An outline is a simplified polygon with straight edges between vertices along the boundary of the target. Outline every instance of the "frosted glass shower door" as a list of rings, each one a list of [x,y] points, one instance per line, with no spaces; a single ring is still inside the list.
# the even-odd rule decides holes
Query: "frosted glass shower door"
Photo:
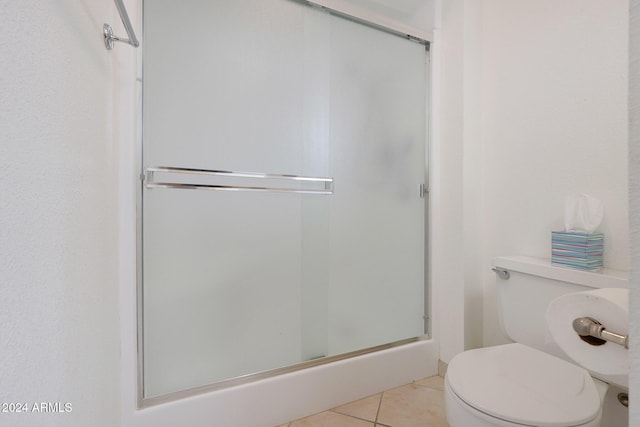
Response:
[[[289,0],[165,1],[144,1],[143,128],[142,159],[142,250],[141,317],[143,346],[144,398],[152,397],[422,335],[425,312],[425,200],[419,195],[425,176],[427,53],[424,46]],[[282,179],[274,174],[333,180],[333,184],[323,181]],[[228,171],[236,174],[201,174],[192,170]],[[162,168],[190,169],[190,173],[174,173]],[[152,185],[172,181],[172,186]]]
[[[145,395],[154,396],[299,362],[301,358],[301,274],[302,208],[305,199],[325,196],[282,193],[148,188],[143,189],[144,316],[144,367]],[[178,2],[145,1],[144,116],[143,160],[145,168],[161,166],[275,174],[305,175],[304,125],[310,112],[305,104],[305,7],[287,1],[269,0],[208,2],[191,0]],[[188,176],[190,184],[281,187],[280,182],[254,178]],[[312,162],[318,175],[328,175],[327,164],[320,160]]]
[[[333,19],[331,23],[331,113],[330,118],[331,170],[336,182],[336,190],[331,199],[328,323],[329,354],[336,354],[422,335],[424,331],[425,301],[425,202],[420,193],[420,184],[425,183],[427,53],[424,46],[344,19]]]

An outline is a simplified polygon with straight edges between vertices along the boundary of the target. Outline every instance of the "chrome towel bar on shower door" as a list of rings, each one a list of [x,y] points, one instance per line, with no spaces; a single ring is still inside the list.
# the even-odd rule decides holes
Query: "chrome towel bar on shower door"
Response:
[[[313,177],[279,174],[273,174],[253,172],[237,172],[217,170],[196,169],[192,168],[164,167],[150,167],[145,169],[145,173],[142,177],[145,183],[146,188],[165,188],[188,189],[213,190],[240,191],[259,191],[293,193],[304,194],[314,194],[329,195],[333,194],[333,178],[317,177]],[[323,188],[312,189],[258,186],[201,184],[197,183],[165,182],[155,181],[155,173],[200,175],[209,176],[220,176],[240,178],[250,178],[318,183],[323,184]]]

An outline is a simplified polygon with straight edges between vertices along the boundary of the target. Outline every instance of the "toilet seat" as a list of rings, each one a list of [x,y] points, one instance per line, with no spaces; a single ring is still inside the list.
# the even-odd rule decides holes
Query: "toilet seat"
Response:
[[[446,379],[447,386],[454,395],[469,406],[489,416],[515,424],[551,427],[577,426],[588,423],[600,415],[600,397],[592,378],[586,370],[556,357],[518,343],[510,344],[471,350],[459,354],[452,359],[447,370]]]

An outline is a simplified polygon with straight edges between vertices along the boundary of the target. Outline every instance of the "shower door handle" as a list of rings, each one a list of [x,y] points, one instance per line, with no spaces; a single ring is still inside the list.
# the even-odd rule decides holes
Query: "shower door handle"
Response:
[[[243,191],[256,191],[288,193],[329,195],[333,194],[333,178],[300,176],[296,175],[274,174],[255,172],[239,172],[188,168],[168,167],[150,167],[145,169],[145,173],[141,176],[146,187],[150,189],[157,188],[191,189],[208,190]],[[219,176],[241,178],[248,178],[274,180],[279,180],[302,183],[310,183],[316,185],[317,188],[278,187],[268,186],[242,185],[231,185],[209,184],[177,182],[175,180],[159,181],[156,180],[156,173],[168,174],[169,175],[175,174],[205,176]]]

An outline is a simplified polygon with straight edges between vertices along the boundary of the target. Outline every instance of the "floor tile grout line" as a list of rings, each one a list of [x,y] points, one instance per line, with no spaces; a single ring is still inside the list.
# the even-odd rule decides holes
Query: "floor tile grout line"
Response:
[[[385,391],[382,391],[380,394],[380,398],[378,403],[378,407],[377,409],[374,423],[377,424],[380,411],[381,407],[382,401],[383,400]]]
[[[417,381],[413,381],[412,384],[422,387],[429,388],[440,391],[444,391],[444,385],[440,388],[435,386],[420,384],[417,383]],[[436,376],[431,376],[433,377],[426,377],[428,378],[432,378]],[[445,378],[443,377],[442,377],[443,379]],[[439,376],[438,374],[437,376]]]
[[[356,419],[363,421],[367,421],[366,422],[375,424],[375,421],[370,420],[352,415],[336,411],[333,409],[331,409],[326,412],[332,412],[341,415]]]
[[[443,389],[432,386],[425,385],[414,383],[413,384],[420,387],[434,389],[434,390],[443,391]]]

